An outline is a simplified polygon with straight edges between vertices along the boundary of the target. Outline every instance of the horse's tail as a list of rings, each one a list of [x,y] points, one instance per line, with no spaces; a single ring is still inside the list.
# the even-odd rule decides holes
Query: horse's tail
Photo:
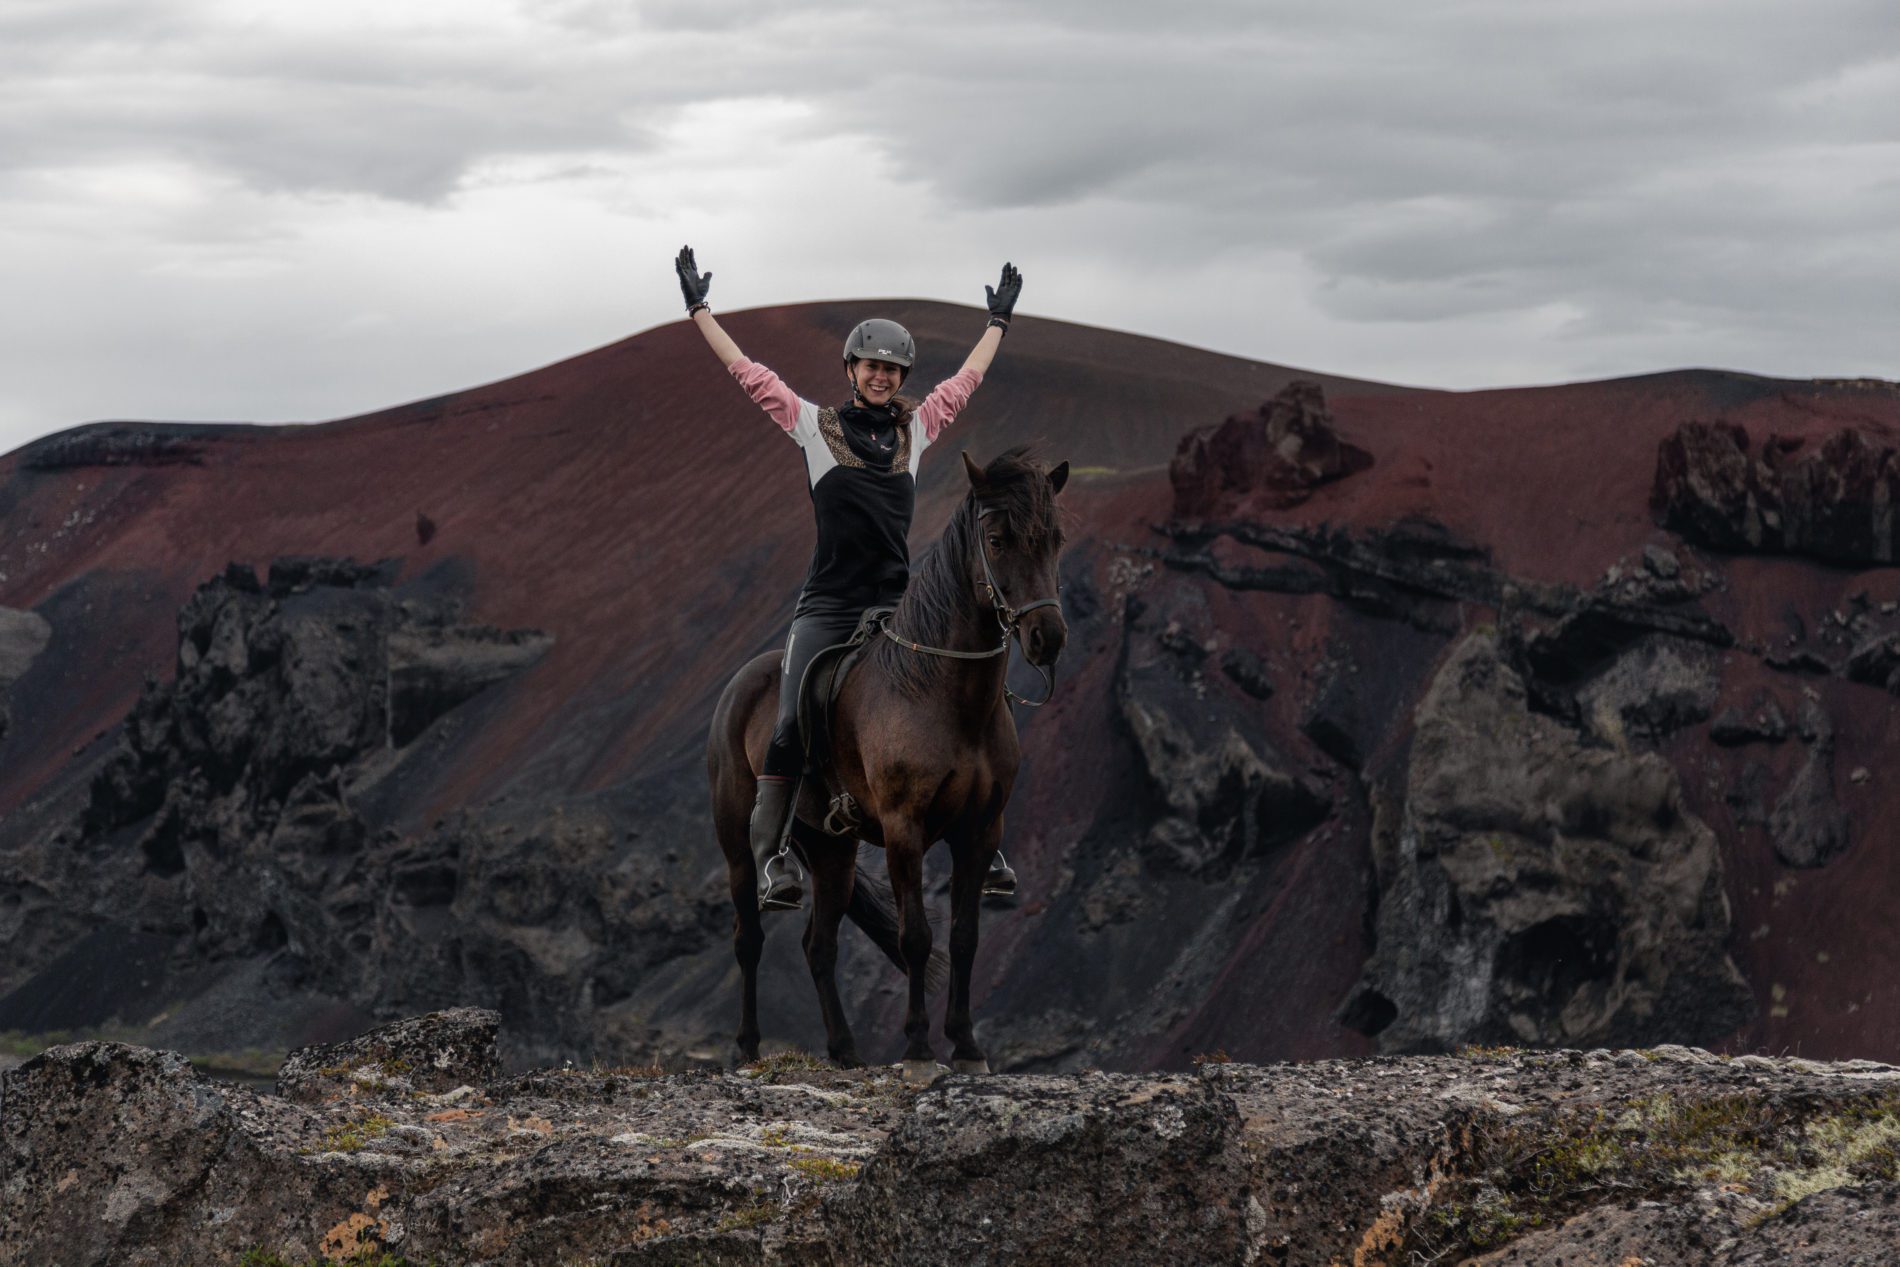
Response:
[[[893,892],[883,869],[866,867],[867,855],[877,851],[861,848],[859,862],[846,915],[859,926],[901,971],[907,970],[900,939],[896,904]],[[948,957],[942,945],[943,938],[933,935],[933,949],[925,970],[926,988],[931,993],[940,993],[948,982]],[[933,926],[938,918],[931,912]]]

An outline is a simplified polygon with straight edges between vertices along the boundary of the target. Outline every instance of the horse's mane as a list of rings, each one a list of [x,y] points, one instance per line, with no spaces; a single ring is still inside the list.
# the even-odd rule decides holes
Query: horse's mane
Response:
[[[997,514],[1006,539],[1034,549],[1050,541],[1059,549],[1062,537],[1047,466],[1033,455],[1028,446],[1017,446],[996,457],[985,469],[981,498],[973,488],[953,512],[940,538],[926,551],[889,623],[894,632],[910,640],[942,647],[953,634],[960,616],[979,602],[971,569],[981,511]],[[874,662],[903,695],[915,698],[930,688],[955,661],[909,650],[881,637],[871,654]]]

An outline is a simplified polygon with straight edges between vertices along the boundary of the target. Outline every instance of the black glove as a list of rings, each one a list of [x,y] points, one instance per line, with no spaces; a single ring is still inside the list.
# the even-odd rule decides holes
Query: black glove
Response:
[[[1009,262],[1003,266],[1000,282],[996,288],[985,287],[990,317],[1007,323],[1020,293],[1022,281],[1021,275]]]
[[[685,303],[689,314],[699,306],[705,305],[712,275],[709,271],[703,275],[698,274],[693,252],[690,247],[683,247],[676,259],[676,269]]]

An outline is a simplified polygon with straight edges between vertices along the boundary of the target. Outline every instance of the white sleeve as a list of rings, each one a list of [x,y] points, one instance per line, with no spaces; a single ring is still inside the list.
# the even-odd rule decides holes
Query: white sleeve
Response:
[[[795,422],[789,433],[803,451],[806,461],[809,483],[813,487],[837,464],[829,446],[821,435],[818,424],[819,408],[813,403],[801,398]]]

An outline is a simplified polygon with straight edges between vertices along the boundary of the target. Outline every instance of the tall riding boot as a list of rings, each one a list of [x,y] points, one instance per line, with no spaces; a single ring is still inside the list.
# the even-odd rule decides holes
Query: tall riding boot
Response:
[[[1006,861],[1000,849],[994,854],[981,891],[984,896],[1013,897],[1017,894],[1018,883],[1016,874]]]
[[[802,890],[793,873],[794,864],[788,851],[781,857],[780,849],[791,804],[794,781],[788,778],[761,777],[758,781],[756,801],[750,819],[750,841],[757,868],[759,903],[761,911],[800,909]]]

